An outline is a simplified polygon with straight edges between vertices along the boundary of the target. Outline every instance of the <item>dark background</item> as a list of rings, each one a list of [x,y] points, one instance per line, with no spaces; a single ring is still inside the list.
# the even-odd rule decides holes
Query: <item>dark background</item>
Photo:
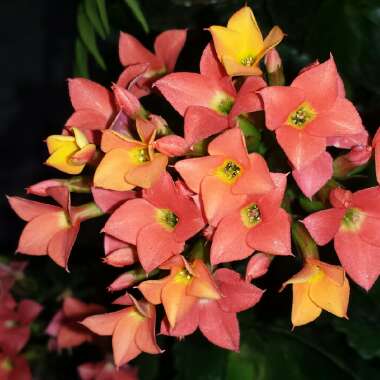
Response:
[[[38,181],[61,176],[54,170],[41,164],[48,156],[43,140],[49,135],[59,133],[71,112],[66,83],[67,78],[73,76],[74,44],[78,34],[76,20],[78,0],[1,0],[0,5],[1,76],[0,97],[0,178],[1,194],[22,195],[25,187]],[[243,353],[238,362],[229,361],[229,374],[236,370],[240,374],[228,379],[243,379],[241,371],[256,371],[265,380],[292,379],[377,379],[380,367],[380,325],[379,286],[368,295],[353,285],[349,322],[325,315],[317,322],[291,335],[289,325],[290,292],[277,296],[277,290],[284,278],[283,268],[276,267],[273,273],[282,273],[275,284],[263,283],[262,288],[271,287],[257,309],[256,330],[251,330],[250,313],[248,319],[242,318]],[[279,24],[288,35],[279,48],[284,61],[287,82],[291,81],[301,67],[317,59],[324,60],[333,53],[346,85],[347,94],[356,104],[367,128],[373,133],[380,120],[380,0],[258,0],[249,2],[263,30],[267,31],[275,24]],[[201,29],[213,24],[224,24],[230,15],[245,3],[239,0],[141,0],[142,8],[151,30],[147,35],[122,0],[108,0],[108,9],[112,31],[105,41],[98,40],[98,46],[107,66],[107,71],[102,70],[90,56],[89,63],[90,78],[108,86],[121,72],[117,54],[117,41],[119,29],[133,34],[151,48],[156,33],[169,28],[189,28],[188,40],[177,66],[179,70],[197,70],[200,54],[210,35]],[[44,258],[33,258],[29,273],[37,279],[30,283],[30,290],[46,306],[42,319],[49,321],[59,304],[56,297],[65,287],[74,287],[76,296],[93,301],[108,301],[104,288],[116,276],[114,271],[99,265],[101,254],[101,238],[93,233],[95,225],[90,222],[81,231],[80,240],[73,252],[71,262],[74,274],[68,275]],[[178,380],[196,379],[221,380],[225,374],[221,369],[227,360],[228,353],[213,347],[205,341],[189,338],[187,344],[177,345],[161,357],[159,363],[143,357],[142,364],[147,368],[161,370],[161,378],[172,379],[173,368],[182,368]],[[50,355],[43,359],[36,354],[34,363],[41,380],[74,379],[76,365],[88,359],[97,359],[97,353],[86,347],[75,351],[75,355],[65,352],[60,358]],[[11,212],[3,195],[0,199],[0,255],[14,252],[23,223]],[[46,345],[46,338],[38,329],[35,335],[40,337],[33,349],[37,352]],[[164,346],[169,349],[171,343],[166,342]]]

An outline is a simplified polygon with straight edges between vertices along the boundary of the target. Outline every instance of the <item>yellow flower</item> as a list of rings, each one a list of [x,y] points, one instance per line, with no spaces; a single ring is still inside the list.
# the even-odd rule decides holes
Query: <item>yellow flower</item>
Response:
[[[300,326],[313,321],[321,314],[323,309],[339,317],[347,318],[347,310],[349,299],[350,287],[344,271],[340,266],[331,265],[315,259],[307,259],[306,263],[303,269],[286,282],[285,281],[284,286],[292,284],[293,293],[292,314],[291,318],[293,326]]]
[[[50,156],[45,163],[46,164],[68,174],[80,174],[88,161],[92,159],[96,151],[95,145],[89,143],[85,135],[78,128],[73,128],[74,136],[54,135],[49,136],[46,141]]]
[[[219,26],[211,26],[210,30],[218,57],[223,64],[228,74],[232,76],[241,75],[261,75],[261,71],[258,65],[260,61],[270,49],[280,43],[284,36],[284,34],[278,26],[273,27],[264,40],[251,8],[246,6],[241,9],[232,15],[228,22],[227,27]]]

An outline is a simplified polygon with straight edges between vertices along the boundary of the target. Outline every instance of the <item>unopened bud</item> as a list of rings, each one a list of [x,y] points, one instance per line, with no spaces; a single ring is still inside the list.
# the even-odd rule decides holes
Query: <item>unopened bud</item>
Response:
[[[352,200],[352,194],[350,191],[342,189],[343,188],[336,188],[332,190],[331,191],[329,195],[329,200],[332,206],[338,208],[347,208],[351,206]]]
[[[125,246],[121,248],[115,250],[106,256],[103,260],[104,263],[115,267],[123,267],[131,265],[137,261],[137,254],[136,249],[132,246],[126,243],[125,242]]]
[[[282,62],[281,58],[278,52],[274,47],[265,55],[264,62],[267,70],[268,76],[268,81],[270,85],[275,85],[280,86],[285,84],[285,80],[283,71]]]
[[[126,289],[130,287],[140,281],[146,278],[147,276],[144,270],[140,269],[135,269],[137,270],[131,270],[124,273],[118,277],[111,283],[107,289],[112,292],[121,290]]]
[[[333,165],[334,171],[334,178],[345,178],[349,176],[357,173],[364,168],[370,159],[372,154],[372,148],[369,146],[363,146],[354,146],[348,153],[338,157],[334,161]]]
[[[170,157],[175,157],[184,156],[188,152],[190,148],[184,138],[176,135],[170,135],[157,139],[154,144],[156,149],[160,152]]]
[[[271,262],[274,256],[260,252],[255,254],[254,254],[249,261],[247,265],[245,279],[249,282],[252,280],[262,276],[267,273],[268,270]]]
[[[127,90],[117,85],[113,85],[113,89],[116,101],[121,110],[123,110],[127,115],[133,119],[141,118],[146,119],[148,115],[146,110],[142,106],[138,99],[131,93]]]

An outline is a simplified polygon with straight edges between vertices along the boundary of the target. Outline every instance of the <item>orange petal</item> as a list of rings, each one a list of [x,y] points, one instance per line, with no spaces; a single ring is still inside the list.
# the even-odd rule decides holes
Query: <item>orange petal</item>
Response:
[[[187,288],[187,294],[199,298],[204,298],[214,300],[220,299],[221,297],[217,287],[209,271],[204,263],[200,260],[195,260],[193,264],[194,276],[191,282]]]
[[[163,287],[167,284],[171,277],[167,276],[159,280],[151,280],[145,281],[139,284],[138,288],[146,299],[151,303],[155,305],[160,304],[161,302],[161,295]]]

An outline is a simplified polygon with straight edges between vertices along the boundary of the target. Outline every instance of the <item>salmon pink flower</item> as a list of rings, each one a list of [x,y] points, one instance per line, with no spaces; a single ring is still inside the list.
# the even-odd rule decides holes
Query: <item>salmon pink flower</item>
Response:
[[[339,317],[347,318],[347,310],[349,299],[350,286],[344,271],[340,266],[331,265],[315,259],[308,258],[303,269],[282,285],[292,284],[293,293],[292,316],[291,318],[293,326],[300,326],[313,321],[321,314],[323,309]]]
[[[161,324],[161,333],[168,335],[180,337],[192,334],[198,327],[204,336],[212,343],[220,347],[235,351],[239,351],[240,334],[238,320],[235,313],[251,308],[260,301],[263,291],[241,279],[239,274],[229,269],[223,268],[216,271],[213,275],[215,281],[221,295],[218,299],[212,299],[199,295],[191,309],[186,313],[183,316],[174,327],[168,323],[168,319],[164,319]]]
[[[380,143],[379,145],[380,137],[380,129],[379,127],[373,139],[372,143],[372,147],[374,150],[375,161],[376,175],[377,181],[380,185]]]
[[[47,327],[46,332],[53,339],[49,342],[49,346],[59,349],[65,349],[75,347],[87,342],[91,342],[93,339],[93,334],[87,329],[79,324],[81,320],[90,315],[103,312],[105,310],[102,306],[95,304],[87,304],[73,297],[69,296],[64,298],[62,309],[56,313]]]
[[[82,78],[69,79],[69,89],[70,99],[75,111],[66,122],[66,127],[70,128],[74,127],[89,130],[101,130],[106,128],[109,124],[115,112],[115,106],[113,97],[111,92],[102,86],[90,80]]]
[[[129,366],[123,366],[120,368],[116,368],[112,362],[105,360],[100,362],[90,362],[82,364],[78,367],[79,376],[81,380],[138,380],[137,369]]]
[[[255,152],[248,155],[242,131],[236,128],[224,132],[213,140],[208,147],[209,156],[178,161],[175,166],[189,188],[194,192],[200,194],[206,217],[211,225],[215,226],[222,218],[246,203],[249,194],[262,194],[274,189],[274,185],[264,158]]]
[[[94,156],[96,152],[96,146],[89,143],[85,135],[78,128],[71,128],[75,136],[63,135],[51,135],[46,140],[48,149],[50,156],[45,163],[47,165],[69,174],[77,174],[81,173],[85,166]]]
[[[262,251],[274,255],[291,255],[290,222],[288,214],[280,207],[286,186],[286,175],[282,174],[271,174],[277,187],[273,190],[263,195],[252,195],[247,197],[244,203],[237,210],[230,213],[223,217],[219,223],[214,234],[211,247],[210,256],[211,263],[215,265],[219,263],[243,259],[249,256],[256,250]]]
[[[164,75],[173,71],[179,55],[185,43],[187,30],[177,30],[168,30],[162,33],[157,36],[154,45],[154,54],[144,47],[136,38],[129,34],[125,33],[120,33],[119,44],[119,55],[120,61],[126,68],[119,77],[118,84],[123,87],[130,84],[129,89],[133,94],[139,97],[150,94],[151,86],[154,81]]]
[[[325,62],[314,66],[301,73],[292,83],[290,87],[278,86],[273,86],[265,88],[259,92],[263,99],[267,128],[275,131],[278,142],[294,167],[299,170],[309,165],[324,152],[328,143],[327,139],[332,138],[358,135],[365,132],[360,117],[351,102],[340,96],[338,82],[339,77],[332,57]]]
[[[136,357],[142,352],[153,354],[158,354],[162,352],[156,343],[155,332],[156,313],[154,306],[144,301],[139,302],[135,301],[135,305],[127,307],[118,311],[109,313],[90,316],[83,320],[82,324],[95,333],[99,335],[106,336],[112,335],[112,342],[115,366],[120,367]]]
[[[266,38],[264,40],[251,8],[245,6],[231,16],[226,27],[220,26],[211,26],[210,30],[219,59],[223,64],[228,74],[232,76],[243,75],[262,75],[259,66],[260,61],[268,51],[277,45],[282,41],[284,34],[278,26],[273,27]]]
[[[7,355],[0,352],[0,378],[3,380],[32,380],[32,376],[27,360],[21,355]]]
[[[178,254],[183,250],[185,241],[203,229],[204,223],[200,210],[192,199],[182,193],[174,183],[169,174],[165,173],[153,187],[143,192],[143,198],[128,201],[116,210],[108,220],[103,230],[107,234],[118,239],[137,246],[137,251],[140,263],[146,272],[150,272],[172,256]]]
[[[374,187],[358,191],[354,193],[339,188],[333,189],[330,193],[330,201],[334,208],[331,208],[313,213],[303,220],[305,226],[318,245],[325,245],[334,238],[334,246],[341,264],[347,273],[354,281],[365,289],[369,290],[380,274],[380,236],[378,232],[380,227],[380,188]]]
[[[60,266],[67,269],[67,263],[74,243],[78,234],[81,222],[90,218],[96,217],[103,214],[99,208],[93,203],[89,203],[81,206],[71,206],[70,194],[67,188],[62,186],[48,188],[46,191],[60,206],[46,204],[18,197],[7,197],[12,208],[20,218],[28,222],[22,232],[19,241],[17,251],[24,254],[36,256],[47,255]]]
[[[42,310],[42,306],[36,302],[28,299],[23,299],[16,305],[9,305],[12,307],[7,307],[8,305],[2,303],[0,307],[0,348],[5,352],[11,354],[16,354],[20,352],[26,344],[30,336],[30,324],[35,320]]]

